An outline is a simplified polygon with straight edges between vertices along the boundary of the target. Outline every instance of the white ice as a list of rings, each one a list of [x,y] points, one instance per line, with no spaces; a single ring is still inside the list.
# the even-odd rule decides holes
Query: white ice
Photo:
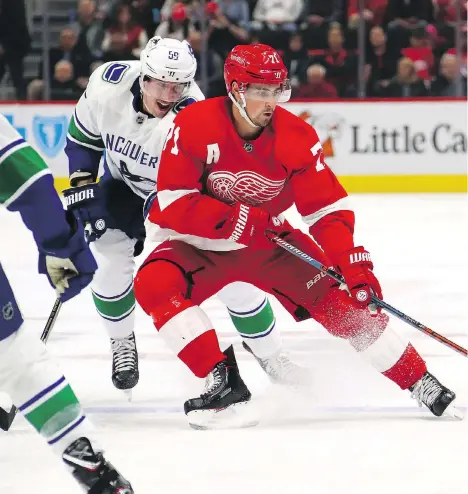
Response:
[[[194,431],[188,427],[181,407],[185,399],[195,395],[202,386],[169,352],[142,311],[137,314],[137,340],[139,349],[141,378],[131,404],[111,385],[109,345],[88,292],[65,305],[48,344],[51,352],[59,361],[95,425],[98,436],[112,460],[133,483],[136,494],[213,494],[271,494],[468,494],[468,421],[441,420],[418,408],[415,401],[360,360],[347,344],[332,337],[312,321],[296,324],[278,304],[274,303],[285,346],[295,360],[310,367],[315,377],[313,392],[305,397],[271,386],[253,359],[242,348],[224,309],[216,299],[205,304],[224,345],[234,341],[243,376],[255,397],[254,404],[263,418],[258,428],[212,432]],[[357,239],[371,252],[387,301],[423,323],[466,347],[468,343],[467,320],[467,204],[463,195],[364,195],[351,197],[357,218]],[[10,433],[0,433],[0,491],[15,494],[35,492],[52,494],[81,492],[43,442],[22,418],[17,418]],[[30,235],[21,225],[18,216],[1,211],[0,258],[12,283],[33,337],[39,337],[55,298],[45,279],[36,274],[36,251]],[[467,361],[463,357],[398,321],[393,321],[399,332],[408,334],[427,361],[430,370],[457,394],[460,407],[468,406],[468,382]]]

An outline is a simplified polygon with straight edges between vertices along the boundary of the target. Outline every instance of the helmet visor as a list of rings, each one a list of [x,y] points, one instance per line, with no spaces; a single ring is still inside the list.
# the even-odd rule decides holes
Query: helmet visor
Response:
[[[288,101],[291,96],[291,86],[288,78],[284,82],[276,84],[248,84],[244,91],[244,95],[246,99],[268,102],[272,102],[283,103]]]
[[[182,83],[166,81],[162,81],[157,79],[148,78],[143,80],[142,89],[143,93],[153,99],[166,101],[167,102],[177,102],[182,98],[189,87],[190,83]]]

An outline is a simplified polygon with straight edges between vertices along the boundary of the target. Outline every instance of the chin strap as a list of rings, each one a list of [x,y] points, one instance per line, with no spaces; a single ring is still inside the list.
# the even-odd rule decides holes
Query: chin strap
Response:
[[[255,128],[259,128],[259,126],[253,123],[249,117],[245,109],[246,105],[246,102],[243,94],[241,91],[240,95],[242,103],[243,104],[238,103],[230,91],[229,93],[229,97],[237,108],[238,108],[239,112],[241,115],[251,126]]]

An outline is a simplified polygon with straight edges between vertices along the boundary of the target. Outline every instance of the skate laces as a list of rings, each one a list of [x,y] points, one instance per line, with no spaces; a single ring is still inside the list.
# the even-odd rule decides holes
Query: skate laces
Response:
[[[205,388],[204,392],[201,396],[202,398],[212,394],[223,382],[223,378],[220,371],[218,366],[216,366],[211,373],[208,374],[205,381]]]
[[[119,372],[129,370],[134,370],[135,366],[135,357],[136,353],[135,342],[133,335],[123,339],[111,339],[111,346],[113,354],[114,364],[116,372]]]
[[[269,358],[265,359],[260,359],[263,361],[265,368],[269,370],[269,374],[279,378],[290,375],[299,368],[290,360],[289,356],[284,353],[280,353],[280,354],[274,357]]]
[[[295,386],[304,386],[309,385],[311,379],[309,372],[305,369],[294,363],[286,352],[282,352],[274,357],[258,359],[261,366],[268,375],[272,382]]]
[[[435,379],[430,376],[424,376],[415,384],[411,393],[411,397],[417,400],[419,406],[425,405],[431,407],[439,395],[442,389],[439,383]]]

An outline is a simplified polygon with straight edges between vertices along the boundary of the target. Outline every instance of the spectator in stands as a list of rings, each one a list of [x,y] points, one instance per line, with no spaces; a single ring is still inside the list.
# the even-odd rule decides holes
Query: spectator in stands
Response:
[[[348,5],[348,29],[346,33],[346,48],[356,50],[358,47],[358,29],[361,17],[364,22],[366,35],[366,39],[368,39],[370,33],[370,29],[374,26],[381,26],[387,5],[387,0],[363,0],[364,9],[363,10],[362,17],[359,13],[360,0],[349,0]],[[365,49],[369,49],[368,45]]]
[[[460,36],[460,52],[461,64],[460,69],[462,73],[466,78],[467,75],[467,62],[468,58],[467,53],[467,41],[468,43],[467,33],[468,27],[466,23],[461,27],[459,34]],[[454,48],[452,44],[452,47],[445,52],[449,54],[457,55],[457,51],[455,47]],[[454,42],[455,45],[455,39]]]
[[[343,23],[343,0],[307,0],[305,9],[306,19],[305,37],[306,47],[310,49],[325,49],[327,46],[327,37],[329,28],[331,23]]]
[[[442,56],[440,63],[440,74],[433,83],[431,89],[432,96],[447,97],[466,96],[467,90],[467,78],[461,74],[456,55],[447,53]],[[457,77],[460,76],[460,85],[461,93],[457,94]]]
[[[73,70],[73,66],[71,62],[65,60],[61,60],[55,65],[54,72],[54,76],[51,81],[51,100],[77,100],[83,92],[83,88],[80,88],[76,83]]]
[[[77,84],[72,63],[66,60],[60,60],[55,64],[50,82],[50,100],[76,100],[80,97],[84,90],[85,89]],[[33,100],[40,100],[44,99],[44,89],[45,85],[43,80],[37,79],[32,81],[28,88],[28,99]]]
[[[288,71],[289,78],[293,87],[297,87],[302,82],[304,82],[307,68],[309,64],[309,59],[308,52],[305,46],[301,33],[292,33],[291,37],[290,37],[288,46],[283,55],[283,60]]]
[[[327,76],[327,81],[333,84],[341,97],[345,96],[348,86],[355,83],[357,76],[357,56],[344,49],[344,37],[341,27],[336,23],[332,23],[328,32],[328,46],[323,55],[315,57],[314,60],[325,67]]]
[[[395,76],[397,67],[398,55],[388,45],[386,35],[382,27],[378,26],[374,26],[371,30],[369,35],[371,48],[366,58],[366,62],[370,67],[370,73],[367,86],[367,96],[376,96],[380,91],[382,87],[387,87],[391,79]]]
[[[169,20],[171,17],[173,9],[175,4],[180,4],[184,5],[187,16],[192,22],[199,22],[200,18],[201,9],[199,0],[165,0],[163,6],[161,10],[161,20],[164,21]]]
[[[83,53],[87,50],[93,59],[98,59],[102,56],[101,47],[103,35],[102,23],[96,16],[96,5],[94,0],[79,0],[77,14],[78,12],[78,21],[71,26],[78,37],[77,46],[79,51]]]
[[[300,20],[300,16],[304,8],[304,0],[258,0],[253,13],[253,21],[251,25],[253,29],[257,31],[263,43],[265,43],[277,49],[283,49],[287,44],[289,37],[289,32],[297,30],[297,24]]]
[[[68,27],[63,29],[60,34],[59,43],[59,47],[54,47],[49,50],[49,76],[51,81],[54,76],[56,64],[60,61],[64,60],[70,62],[73,68],[74,79],[78,87],[82,89],[86,88],[91,70],[90,66],[92,62],[89,51],[86,48],[83,52],[83,46],[77,45],[77,37],[72,28]],[[41,99],[44,85],[43,78],[43,62],[39,64],[38,78],[31,81],[28,87],[28,99],[31,100]]]
[[[381,97],[397,98],[402,97],[408,98],[423,97],[428,96],[428,91],[423,81],[419,78],[413,61],[409,58],[403,57],[398,62],[397,74],[386,87],[382,87],[380,94]]]
[[[387,0],[363,0],[363,5],[364,7],[362,17],[367,24],[371,26],[378,26],[382,25],[383,20],[387,6]],[[348,27],[355,30],[358,26],[360,17],[359,10],[359,0],[348,0]]]
[[[26,21],[25,8],[24,0],[0,0],[0,83],[5,73],[8,66],[9,73],[16,90],[16,99],[21,100],[26,99],[26,83],[24,77],[23,59],[29,50],[31,41]]]
[[[432,0],[388,0],[387,8],[384,19],[384,25],[387,25],[389,41],[396,49],[400,50],[408,46],[411,32],[415,27],[425,27],[428,23],[432,23],[434,19],[434,12]]]
[[[90,73],[90,67],[92,60],[89,51],[81,46],[77,45],[77,37],[72,28],[65,28],[60,32],[59,47],[50,49],[49,54],[49,62],[52,71],[58,61],[65,60],[72,63],[75,77],[80,87],[86,87]],[[78,79],[82,79],[81,83]]]
[[[204,87],[202,77],[203,68],[201,60],[202,36],[199,31],[193,31],[189,34],[188,41],[191,45],[197,62],[197,70],[195,80],[200,86],[206,97],[213,97],[223,95],[225,94],[223,59],[213,50],[208,47],[206,59],[206,72],[208,87]]]
[[[234,46],[249,42],[249,32],[243,27],[224,15],[221,9],[216,2],[209,1],[206,5],[206,13],[209,20],[208,31],[208,40],[209,46],[217,52],[224,59]]]
[[[444,44],[450,46],[454,45],[455,35],[455,24],[457,21],[457,0],[433,0],[434,4],[434,23],[441,41],[440,44]],[[460,10],[460,18],[461,22],[465,22],[467,17],[467,10],[468,6],[466,2],[459,2]]]
[[[115,7],[119,4],[121,0],[94,0],[95,4],[95,9],[94,18],[103,21],[108,17]]]
[[[264,23],[270,23],[276,25],[294,24],[299,18],[302,12],[304,5],[302,0],[258,0],[253,13],[253,20]]]
[[[156,30],[155,35],[163,37],[163,38],[168,37],[176,39],[180,41],[187,39],[190,33],[196,30],[195,24],[190,20],[186,6],[181,2],[173,3],[172,12],[170,19],[162,21]]]
[[[163,0],[133,0],[131,4],[133,12],[133,17],[136,23],[140,25],[144,28],[148,38],[153,37],[156,29],[160,22],[160,12],[163,5]]]
[[[434,67],[434,55],[433,53],[429,35],[427,31],[427,27],[421,27],[412,28],[410,39],[410,47],[402,49],[401,54],[405,57],[410,58],[414,63],[419,76],[422,80],[430,81],[432,78]]]
[[[384,23],[387,23],[389,28],[400,26],[405,29],[411,29],[417,25],[421,20],[430,23],[434,21],[434,12],[432,0],[388,0]]]
[[[148,38],[145,31],[142,26],[135,23],[132,18],[132,14],[130,6],[126,4],[121,4],[117,10],[115,18],[110,26],[105,32],[104,39],[102,43],[102,50],[104,54],[103,59],[107,61],[126,59],[138,59],[142,50],[148,42]]]
[[[234,23],[239,26],[247,29],[249,25],[250,21],[250,16],[249,5],[247,0],[218,0],[217,2],[220,8],[221,12],[230,22]]]
[[[333,99],[338,97],[336,88],[325,80],[326,70],[322,65],[314,64],[307,68],[307,83],[299,85],[299,88],[293,91],[293,97],[298,99],[303,98],[318,100],[323,99]]]

